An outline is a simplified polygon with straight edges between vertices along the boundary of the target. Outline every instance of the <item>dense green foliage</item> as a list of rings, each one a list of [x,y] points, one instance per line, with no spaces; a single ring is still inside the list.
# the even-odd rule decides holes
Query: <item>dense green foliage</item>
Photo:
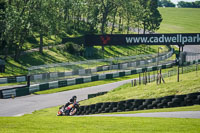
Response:
[[[159,0],[158,2],[158,6],[161,7],[175,7],[176,5],[169,0]]]
[[[149,30],[154,31],[158,29],[161,22],[162,21],[161,16],[157,9],[157,1],[151,0],[97,0],[58,0],[22,0],[1,0],[0,2],[1,14],[2,14],[0,22],[3,26],[1,28],[1,41],[0,45],[1,49],[0,54],[3,54],[5,59],[6,59],[9,54],[15,54],[15,60],[17,60],[24,48],[25,43],[27,39],[35,35],[36,33],[39,34],[39,49],[40,53],[43,53],[44,37],[51,37],[52,35],[60,37],[64,37],[68,34],[72,34],[79,33],[83,34],[90,33],[105,33],[122,32],[127,30],[127,34],[130,30],[130,27],[144,28],[144,30]],[[117,24],[118,26],[118,30],[115,30]]]
[[[200,8],[200,1],[190,2],[179,1],[178,3],[178,7],[185,8]]]

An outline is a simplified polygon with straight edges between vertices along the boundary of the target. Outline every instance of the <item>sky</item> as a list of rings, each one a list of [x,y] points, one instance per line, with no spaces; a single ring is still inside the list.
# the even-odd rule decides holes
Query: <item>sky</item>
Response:
[[[198,1],[196,0],[172,0],[170,1],[176,4],[180,1],[191,2]]]

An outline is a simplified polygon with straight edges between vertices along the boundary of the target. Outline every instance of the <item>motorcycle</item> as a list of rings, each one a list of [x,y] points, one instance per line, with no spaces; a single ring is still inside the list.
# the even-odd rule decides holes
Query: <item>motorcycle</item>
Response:
[[[71,103],[67,106],[65,108],[65,105],[61,106],[58,111],[57,114],[57,116],[71,116],[75,115],[78,110],[79,106],[80,105],[76,102],[77,103]]]

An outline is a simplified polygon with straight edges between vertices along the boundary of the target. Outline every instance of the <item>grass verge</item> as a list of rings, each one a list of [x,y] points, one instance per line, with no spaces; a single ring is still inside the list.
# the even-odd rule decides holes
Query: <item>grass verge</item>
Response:
[[[200,119],[170,118],[153,118],[131,117],[56,117],[54,111],[54,115],[50,115],[47,109],[41,111],[37,111],[32,114],[27,115],[20,117],[0,117],[0,133],[8,133],[12,132],[19,133],[25,133],[29,132],[30,133],[34,132],[41,133],[65,132],[84,133],[92,133],[96,132],[100,133],[101,132],[108,133],[112,132],[117,133],[123,132],[127,133],[138,132],[149,132],[147,133],[164,132],[174,133],[177,132],[186,133],[190,132],[191,133],[195,133],[200,132]]]
[[[200,92],[200,87],[199,80],[200,82],[200,77],[199,75],[200,71],[196,72],[192,72],[180,75],[180,82],[177,82],[177,76],[173,76],[165,79],[166,84],[163,84],[157,85],[156,82],[149,83],[148,85],[143,85],[132,87],[131,83],[123,85],[111,91],[104,95],[89,99],[81,102],[82,105],[88,105],[103,102],[113,102],[131,99],[141,99],[156,98],[171,95],[177,95],[186,94],[194,92]]]

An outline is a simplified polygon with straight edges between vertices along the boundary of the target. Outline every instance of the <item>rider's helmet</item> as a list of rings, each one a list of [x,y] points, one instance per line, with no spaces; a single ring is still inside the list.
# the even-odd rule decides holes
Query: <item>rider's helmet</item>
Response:
[[[72,99],[75,100],[78,98],[75,96],[73,96]]]

